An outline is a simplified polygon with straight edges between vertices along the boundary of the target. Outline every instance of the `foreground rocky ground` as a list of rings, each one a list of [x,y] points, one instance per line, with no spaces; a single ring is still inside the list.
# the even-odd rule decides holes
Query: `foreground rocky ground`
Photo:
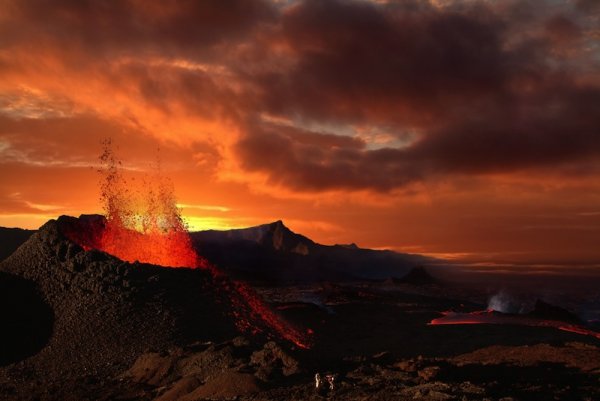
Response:
[[[600,351],[597,347],[575,342],[560,346],[541,345],[520,347],[490,347],[452,358],[424,358],[394,359],[387,352],[347,361],[347,369],[337,372],[334,390],[321,395],[315,392],[314,383],[294,358],[285,353],[274,343],[267,343],[263,349],[251,353],[240,338],[230,343],[209,346],[206,350],[198,352],[176,351],[165,355],[144,354],[124,376],[132,393],[125,396],[134,399],[151,399],[163,401],[235,398],[245,400],[305,400],[325,398],[355,400],[407,400],[411,399],[434,400],[500,400],[535,399],[595,399],[597,395]]]
[[[447,358],[394,358],[388,352],[346,360],[340,370],[328,372],[336,375],[335,390],[319,394],[315,391],[313,373],[301,361],[272,342],[267,342],[261,349],[252,345],[243,336],[232,340],[218,344],[195,344],[185,348],[177,348],[161,352],[148,352],[139,356],[129,369],[114,377],[99,377],[93,374],[83,375],[75,380],[48,380],[38,377],[11,383],[4,382],[0,388],[3,399],[26,400],[150,400],[158,401],[233,400],[317,400],[326,399],[349,400],[545,400],[598,400],[600,347],[578,342],[572,342],[561,345],[540,344],[532,346],[491,346],[469,353]]]
[[[259,348],[242,336],[219,344],[205,343],[159,352],[142,353],[127,370],[113,377],[83,374],[75,380],[49,380],[43,377],[23,377],[11,382],[4,382],[0,388],[3,399],[26,400],[150,400],[158,401],[234,400],[314,400],[327,399],[350,400],[535,400],[543,399],[570,400],[596,400],[599,394],[600,347],[580,342],[570,342],[563,345],[540,344],[531,346],[491,346],[468,353],[446,358],[419,357],[411,358],[396,358],[387,352],[344,360],[337,371],[321,372],[336,374],[335,389],[321,394],[314,391],[314,366],[282,348],[274,342],[268,342]]]
[[[430,326],[426,324],[446,309],[474,310],[484,308],[475,299],[437,283],[418,282],[352,283],[327,283],[290,287],[270,286],[257,289],[267,302],[293,325],[313,330],[312,349],[301,349],[273,335],[254,335],[236,331],[226,293],[218,290],[219,285],[207,272],[125,263],[103,253],[85,250],[63,238],[56,224],[48,224],[0,265],[0,317],[2,321],[0,348],[0,400],[150,400],[154,401],[239,400],[586,400],[600,400],[600,340],[551,328],[494,325]],[[335,375],[335,390],[315,392],[314,374]]]

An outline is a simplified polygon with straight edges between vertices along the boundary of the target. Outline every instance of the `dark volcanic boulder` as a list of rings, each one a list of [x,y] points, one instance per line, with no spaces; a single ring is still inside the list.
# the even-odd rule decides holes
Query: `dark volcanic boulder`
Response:
[[[530,312],[530,316],[542,319],[551,320],[557,320],[566,322],[574,324],[581,324],[583,323],[579,317],[573,313],[567,310],[562,308],[545,302],[538,299],[535,304],[534,310]]]
[[[0,286],[20,288],[24,291],[2,292],[2,320],[15,322],[8,341],[17,345],[17,352],[5,357],[5,362],[12,362],[37,352],[35,355],[18,364],[0,368],[0,384],[5,380],[20,381],[25,371],[49,381],[59,381],[91,374],[108,377],[122,371],[144,352],[151,349],[162,350],[192,341],[214,341],[233,337],[236,333],[223,292],[218,290],[211,275],[204,270],[180,268],[175,269],[136,263],[130,264],[97,250],[86,251],[66,238],[60,228],[79,220],[62,216],[58,221],[52,220],[47,223],[14,253],[0,264]],[[31,340],[30,348],[19,346],[16,337],[22,336],[22,342]]]
[[[421,266],[417,266],[409,271],[406,275],[400,278],[393,278],[392,280],[394,284],[408,284],[421,286],[422,285],[429,285],[436,284],[439,282],[429,274],[425,268]]]

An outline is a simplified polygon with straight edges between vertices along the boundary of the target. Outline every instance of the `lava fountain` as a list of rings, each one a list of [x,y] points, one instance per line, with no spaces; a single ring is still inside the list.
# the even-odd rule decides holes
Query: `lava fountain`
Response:
[[[304,332],[293,327],[268,307],[252,288],[242,282],[229,279],[225,274],[197,253],[193,246],[185,224],[176,205],[173,186],[170,181],[161,175],[159,167],[153,177],[143,179],[141,186],[143,190],[135,192],[134,187],[123,175],[120,161],[115,157],[110,140],[104,142],[103,152],[100,157],[102,168],[98,171],[102,174],[101,185],[101,198],[106,218],[94,222],[88,230],[75,227],[65,230],[65,235],[85,249],[98,249],[128,262],[137,261],[172,268],[200,268],[209,271],[218,287],[230,300],[237,329],[254,334],[261,333],[271,336],[274,334],[295,344],[301,348],[310,348],[310,329]]]

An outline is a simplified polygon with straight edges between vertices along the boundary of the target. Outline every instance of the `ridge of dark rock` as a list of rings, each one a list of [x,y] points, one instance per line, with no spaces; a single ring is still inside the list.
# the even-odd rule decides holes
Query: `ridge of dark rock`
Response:
[[[398,277],[417,265],[430,262],[430,258],[418,255],[404,254],[391,251],[366,249],[360,248],[354,243],[346,245],[321,245],[302,235],[294,232],[287,227],[281,219],[267,224],[246,228],[222,231],[210,230],[190,233],[196,250],[214,264],[238,278],[266,283],[332,281],[339,280],[381,280],[387,277]],[[85,221],[89,224],[102,224],[102,215],[82,215],[79,219],[62,215],[58,221],[74,224],[78,221]],[[6,254],[12,253],[15,247],[26,241],[21,238]]]
[[[210,230],[191,233],[193,237],[199,237],[211,241],[225,242],[244,241],[253,242],[280,252],[288,252],[304,254],[308,253],[315,244],[312,240],[302,235],[295,233],[288,228],[280,219],[274,222],[252,227],[224,231],[214,230]]]
[[[575,324],[581,324],[583,323],[579,317],[575,314],[564,308],[554,305],[550,304],[537,298],[533,311],[528,314],[533,317],[550,320],[557,320]]]
[[[190,234],[199,253],[233,275],[242,279],[267,283],[341,281],[356,280],[380,280],[387,277],[401,275],[416,265],[429,262],[431,259],[418,255],[402,254],[390,251],[363,249],[353,244],[347,246],[319,244],[304,236],[293,232],[280,220],[271,223],[253,227],[223,231],[212,230],[195,232]]]
[[[423,285],[430,285],[438,283],[438,280],[431,276],[427,270],[422,266],[416,266],[409,271],[406,275],[400,278],[393,278],[394,283],[402,284]]]

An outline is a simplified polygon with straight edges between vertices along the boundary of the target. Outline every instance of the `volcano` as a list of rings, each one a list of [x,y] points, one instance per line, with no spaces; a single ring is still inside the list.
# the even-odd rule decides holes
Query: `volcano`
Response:
[[[73,218],[63,217],[47,223],[14,253],[0,264],[0,271],[15,280],[20,280],[33,290],[29,291],[37,304],[36,314],[50,323],[51,330],[45,330],[36,341],[42,350],[28,361],[47,375],[78,375],[82,372],[92,372],[102,375],[114,374],[130,364],[139,354],[149,349],[164,349],[187,342],[229,338],[237,332],[231,317],[231,308],[209,271],[198,269],[173,269],[147,264],[125,262],[104,252],[92,249],[87,250],[67,238],[61,228],[86,221],[85,216],[81,221]],[[8,326],[3,331],[4,343],[19,357],[32,353],[18,340],[17,328]],[[13,309],[20,310],[20,306],[12,304]],[[20,302],[18,297],[8,302]],[[87,219],[87,223],[94,223],[94,219]]]
[[[13,364],[7,375],[13,380],[20,380],[24,369],[32,369],[39,374],[59,381],[91,374],[102,377],[112,377],[126,368],[139,356],[150,349],[165,350],[191,343],[214,342],[232,338],[244,331],[258,341],[283,335],[295,340],[293,329],[276,315],[247,287],[207,268],[160,266],[135,261],[130,263],[89,246],[99,227],[105,224],[102,216],[84,216],[77,218],[63,216],[45,224],[8,258],[0,264],[1,286],[14,289],[3,293],[3,321],[7,324],[2,331],[1,348],[11,351],[2,353],[2,365]],[[75,232],[79,234],[80,244],[71,239]],[[34,354],[21,365],[13,363]]]

